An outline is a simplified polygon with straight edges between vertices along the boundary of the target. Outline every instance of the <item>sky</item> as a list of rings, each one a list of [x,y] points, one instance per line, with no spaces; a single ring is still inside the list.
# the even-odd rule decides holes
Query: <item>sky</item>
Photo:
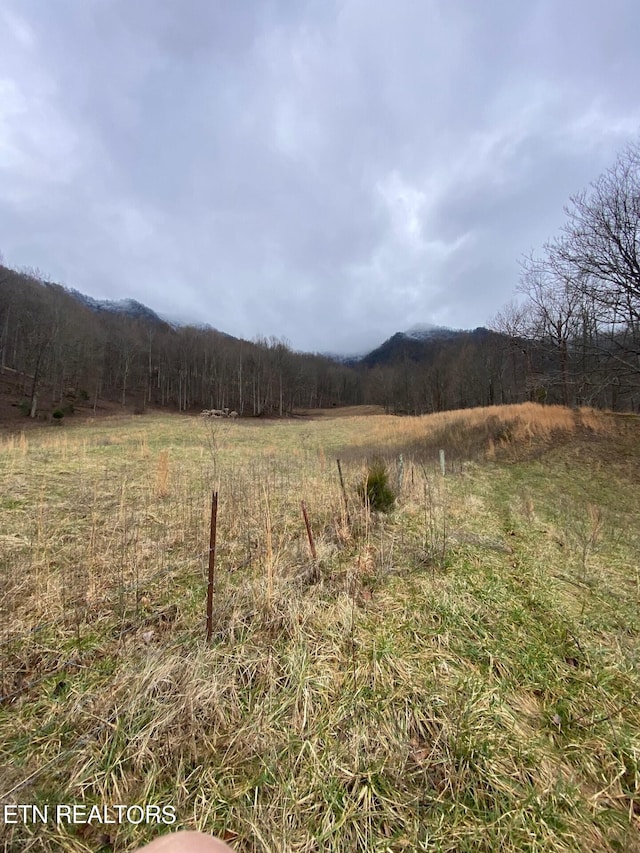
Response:
[[[7,266],[38,269],[45,277],[100,299],[133,298],[175,321],[206,324],[245,339],[276,336],[297,350],[349,354],[367,351],[398,331],[428,323],[466,329],[486,324],[515,293],[520,258],[556,235],[565,220],[564,205],[612,164],[620,151],[640,137],[640,4],[633,0],[321,0],[0,0],[0,252]]]

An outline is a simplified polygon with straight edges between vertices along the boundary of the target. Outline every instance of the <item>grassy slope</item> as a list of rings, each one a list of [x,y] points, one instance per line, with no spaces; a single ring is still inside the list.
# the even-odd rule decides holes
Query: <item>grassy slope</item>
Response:
[[[204,423],[185,418],[144,418],[49,430],[6,441],[0,461],[0,574],[4,641],[40,624],[38,633],[0,646],[4,695],[32,685],[0,706],[0,796],[3,802],[159,803],[176,805],[181,824],[227,835],[238,851],[640,850],[640,729],[638,521],[640,517],[638,421],[527,406],[412,419],[378,416],[275,423]],[[129,850],[158,830],[125,824],[119,827],[0,826],[8,850]],[[364,457],[373,452],[386,454],[395,482],[402,453],[403,481],[397,509],[388,517],[367,516],[354,500]],[[210,489],[221,493],[214,643],[207,649],[202,640]],[[299,502],[305,499],[315,532],[323,581],[317,586],[299,580],[310,564]],[[350,523],[345,519],[334,460],[342,457],[350,496]],[[442,479],[434,461],[443,446],[453,474]]]

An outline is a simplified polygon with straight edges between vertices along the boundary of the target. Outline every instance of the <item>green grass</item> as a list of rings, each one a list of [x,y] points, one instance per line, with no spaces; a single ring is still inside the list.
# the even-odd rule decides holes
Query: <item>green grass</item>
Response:
[[[237,851],[604,851],[640,849],[640,684],[638,426],[635,420],[526,409],[524,418],[494,408],[487,428],[481,414],[448,416],[446,431],[429,419],[344,418],[289,422],[205,424],[196,419],[146,417],[30,433],[28,442],[11,438],[0,456],[2,624],[3,693],[23,690],[0,706],[1,802],[173,805],[180,825],[227,836]],[[159,832],[157,826],[0,826],[7,850],[130,850]],[[404,477],[395,510],[387,515],[369,514],[358,497],[367,459],[383,447],[393,485],[399,452],[404,454]],[[203,642],[210,493],[215,487],[220,499],[213,643]],[[299,503],[304,498],[314,530],[321,581],[308,583],[310,559]],[[437,447],[460,462],[452,476],[438,475]],[[335,462],[343,458],[351,522],[347,524]],[[40,623],[42,630],[7,643]]]

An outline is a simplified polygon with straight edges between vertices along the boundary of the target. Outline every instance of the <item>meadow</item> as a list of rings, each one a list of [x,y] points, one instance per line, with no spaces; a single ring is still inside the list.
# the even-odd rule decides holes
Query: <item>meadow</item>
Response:
[[[0,804],[173,807],[178,825],[223,836],[239,853],[338,851],[640,851],[640,418],[528,404],[404,418],[356,410],[283,420],[208,421],[197,417],[148,415],[52,426],[0,437]],[[72,823],[20,820],[0,825],[0,842],[6,851],[132,851],[168,827],[144,821]],[[375,456],[384,461],[396,500],[392,511],[382,514],[360,500],[359,489]],[[211,643],[205,641],[211,499],[215,490],[218,504]],[[316,550],[312,558],[300,501],[305,501]]]

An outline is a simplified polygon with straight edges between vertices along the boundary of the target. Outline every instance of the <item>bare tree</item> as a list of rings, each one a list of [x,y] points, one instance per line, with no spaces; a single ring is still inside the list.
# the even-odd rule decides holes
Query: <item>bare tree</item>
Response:
[[[581,301],[580,291],[574,287],[570,274],[564,265],[554,263],[553,255],[540,260],[531,255],[524,258],[521,263],[522,272],[518,291],[527,297],[530,309],[528,315],[530,325],[529,334],[545,346],[550,347],[557,358],[563,405],[567,406],[572,402],[570,390],[570,350],[577,333]]]
[[[563,229],[563,236],[550,245],[551,252],[570,265],[577,277],[588,278],[591,291],[604,305],[622,316],[624,312],[637,323],[640,318],[640,142],[630,146],[617,158],[616,163],[585,191],[574,195],[565,210],[569,219]]]
[[[520,346],[525,359],[526,383],[534,393],[532,381],[541,376],[544,387],[560,386],[562,403],[586,402],[612,406],[635,405],[640,391],[640,142],[627,147],[612,166],[587,189],[574,195],[565,209],[567,220],[559,236],[547,243],[541,257],[528,256],[523,261],[518,291],[527,298],[522,304],[510,303],[493,321],[492,328],[512,338],[514,349]],[[535,367],[532,362],[534,354],[539,363]]]
[[[634,143],[621,153],[613,166],[597,179],[590,188],[573,196],[565,209],[568,219],[561,236],[546,246],[547,256],[556,269],[563,269],[565,277],[581,295],[584,304],[590,304],[597,326],[597,348],[602,353],[606,351],[622,376],[640,375],[640,143]]]
[[[510,342],[511,381],[513,392],[509,395],[514,402],[521,399],[520,389],[526,389],[522,395],[525,400],[530,394],[531,378],[533,373],[532,352],[533,345],[531,339],[534,327],[532,306],[529,301],[521,302],[510,300],[495,316],[489,323],[489,328],[500,335],[505,336]]]

